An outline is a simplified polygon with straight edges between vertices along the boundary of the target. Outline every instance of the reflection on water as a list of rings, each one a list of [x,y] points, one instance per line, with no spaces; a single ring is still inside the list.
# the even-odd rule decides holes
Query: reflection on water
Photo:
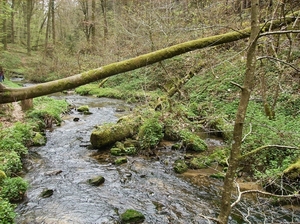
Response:
[[[221,184],[218,180],[213,181],[200,187],[191,184],[173,172],[172,163],[175,159],[182,156],[180,152],[172,151],[167,147],[160,152],[158,158],[152,159],[137,157],[128,157],[128,163],[118,166],[112,164],[108,162],[99,162],[90,156],[97,151],[81,147],[88,145],[91,131],[95,125],[107,122],[116,122],[118,115],[115,111],[120,106],[129,108],[129,106],[118,100],[99,98],[83,97],[71,95],[65,97],[72,104],[76,106],[87,104],[90,106],[91,115],[83,115],[74,110],[72,114],[67,117],[61,127],[55,128],[53,132],[47,132],[48,143],[44,146],[31,149],[28,165],[29,171],[25,178],[30,182],[30,187],[27,193],[27,200],[18,206],[16,210],[19,214],[16,220],[17,223],[43,223],[48,224],[81,223],[91,224],[106,223],[119,223],[119,214],[130,208],[140,211],[146,216],[144,223],[212,223],[202,216],[216,217],[218,212],[219,196]],[[98,187],[88,185],[86,180],[99,175],[105,177],[105,183]],[[242,202],[238,208],[242,213],[247,214],[248,202]],[[46,189],[54,190],[50,197],[42,198],[41,193]],[[257,215],[251,219],[259,223],[257,217],[263,220],[264,215]],[[234,217],[230,223],[239,223],[239,216]],[[75,117],[79,118],[78,122],[72,121]],[[277,217],[273,213],[272,217]]]

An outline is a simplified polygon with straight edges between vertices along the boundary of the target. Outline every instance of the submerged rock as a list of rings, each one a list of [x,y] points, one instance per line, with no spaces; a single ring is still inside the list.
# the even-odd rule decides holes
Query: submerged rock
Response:
[[[173,167],[175,172],[180,174],[183,173],[188,170],[188,167],[184,160],[177,160],[174,162],[174,166]]]
[[[40,196],[43,198],[47,198],[53,195],[54,190],[52,189],[47,189],[43,190]]]
[[[115,164],[117,165],[120,165],[124,163],[127,163],[127,158],[125,157],[121,157],[123,158],[118,158],[115,160]]]
[[[89,112],[89,106],[87,105],[83,105],[77,108],[78,113],[79,112],[83,112],[84,113]]]
[[[105,178],[102,176],[99,176],[92,178],[88,180],[88,183],[93,186],[98,186],[104,183],[105,182]]]
[[[120,219],[121,217],[121,223],[141,223],[145,220],[145,216],[140,212],[132,209],[130,209],[126,210],[123,214],[122,212]]]

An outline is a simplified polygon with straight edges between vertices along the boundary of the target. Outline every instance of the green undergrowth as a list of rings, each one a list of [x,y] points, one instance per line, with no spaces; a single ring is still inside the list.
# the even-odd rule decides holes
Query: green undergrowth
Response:
[[[130,103],[134,103],[148,101],[146,100],[151,101],[157,98],[159,95],[158,93],[154,91],[148,92],[143,91],[133,90],[127,88],[119,87],[111,88],[113,87],[100,88],[99,89],[98,84],[94,83],[93,84],[89,84],[81,86],[75,89],[75,92],[80,95],[92,95],[98,97],[104,97],[120,99],[126,100],[126,102]]]
[[[10,127],[3,128],[1,123],[0,126],[0,220],[4,223],[13,223],[15,215],[14,210],[15,206],[13,203],[17,202],[23,199],[28,186],[27,182],[20,177],[19,176],[22,170],[22,159],[28,152],[28,147],[35,144],[34,138],[47,126],[45,126],[46,119],[50,119],[54,121],[58,124],[62,121],[60,115],[68,109],[68,102],[61,100],[55,100],[49,97],[34,98],[34,108],[26,113],[26,117],[25,122],[16,122]]]

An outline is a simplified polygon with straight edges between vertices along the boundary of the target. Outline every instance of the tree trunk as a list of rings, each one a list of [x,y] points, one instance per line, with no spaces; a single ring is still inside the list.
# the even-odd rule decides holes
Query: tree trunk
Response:
[[[105,41],[107,39],[108,35],[108,25],[107,21],[106,8],[106,0],[101,0],[101,8],[103,16],[103,20],[104,24],[103,28],[104,40]]]
[[[95,0],[92,0],[92,25],[91,29],[92,37],[92,45],[95,45],[96,36],[96,32],[95,19],[96,8],[96,4]]]
[[[32,98],[57,92],[70,89],[89,83],[115,75],[140,68],[172,57],[199,49],[218,45],[235,41],[242,39],[248,38],[250,35],[251,28],[247,28],[242,30],[230,32],[223,34],[199,39],[179,44],[143,55],[123,61],[114,63],[79,74],[69,77],[49,82],[27,87],[19,88],[7,88],[0,90],[0,103],[4,103],[13,102],[25,99]],[[286,17],[287,21],[292,22],[300,15],[300,11],[298,11],[289,16]],[[280,27],[282,25],[280,21],[273,21],[273,29]],[[270,24],[262,24],[267,31]]]
[[[26,15],[27,17],[26,22],[27,38],[27,54],[30,55],[31,53],[31,19],[33,7],[33,3],[34,4],[32,0],[28,0],[27,3]]]
[[[220,222],[226,224],[231,211],[231,203],[232,193],[234,189],[234,183],[239,163],[241,144],[242,144],[243,126],[250,97],[254,82],[255,78],[256,51],[257,40],[259,36],[260,29],[259,24],[259,0],[252,0],[251,9],[251,33],[249,42],[249,47],[247,53],[247,59],[245,76],[243,85],[239,104],[236,115],[233,134],[233,142],[230,155],[229,162],[229,166],[225,178],[224,182],[224,186],[221,203],[220,213],[218,218]]]
[[[52,41],[54,47],[55,45],[56,40],[56,36],[55,21],[55,0],[52,0],[50,1],[51,5],[51,13],[52,29]]]
[[[11,43],[13,43],[14,45],[15,41],[15,29],[14,25],[15,21],[15,15],[14,17],[15,13],[14,11],[15,9],[15,0],[12,0],[11,5]]]
[[[2,3],[2,8],[3,12],[2,10],[3,15],[2,28],[2,37],[3,49],[6,50],[7,50],[7,18],[6,20],[7,16],[7,0],[4,0]]]
[[[49,39],[50,25],[51,9],[50,2],[48,6],[47,16],[46,31],[45,36],[45,40],[44,49],[45,55],[47,55],[48,45]],[[51,0],[50,1],[51,3]]]

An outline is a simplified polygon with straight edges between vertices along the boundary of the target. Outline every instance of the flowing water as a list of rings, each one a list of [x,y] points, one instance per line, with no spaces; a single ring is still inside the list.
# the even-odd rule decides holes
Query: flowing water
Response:
[[[217,217],[221,183],[218,179],[214,181],[203,178],[203,186],[195,186],[179,175],[174,174],[171,164],[174,160],[183,156],[180,152],[173,151],[168,147],[164,147],[155,158],[149,159],[141,157],[128,157],[128,163],[118,166],[105,159],[106,151],[97,154],[102,158],[101,163],[92,156],[97,151],[88,149],[90,134],[94,126],[108,122],[116,122],[122,113],[116,112],[117,107],[125,107],[129,112],[130,106],[121,101],[117,100],[102,98],[83,97],[71,95],[65,97],[69,103],[77,106],[89,104],[92,115],[83,115],[74,110],[70,115],[65,117],[62,126],[47,132],[48,141],[45,146],[30,149],[29,157],[27,163],[28,172],[24,178],[30,183],[26,201],[18,205],[17,210],[18,216],[15,223],[74,224],[120,223],[119,215],[127,209],[131,208],[142,212],[145,216],[145,223],[171,224],[212,223],[204,216]],[[234,213],[246,216],[248,212],[254,214],[248,218],[252,223],[260,223],[264,220],[270,222],[300,221],[300,214],[294,211],[292,217],[289,210],[278,208],[274,209],[262,200],[259,208],[249,211],[249,207],[250,202],[242,201]],[[105,183],[98,187],[89,185],[86,180],[100,175],[105,178]],[[240,220],[240,215],[232,215],[230,223],[247,223]],[[53,195],[45,198],[40,195],[45,189],[53,190]],[[73,118],[80,118],[76,123]],[[262,211],[264,205],[267,210]]]

